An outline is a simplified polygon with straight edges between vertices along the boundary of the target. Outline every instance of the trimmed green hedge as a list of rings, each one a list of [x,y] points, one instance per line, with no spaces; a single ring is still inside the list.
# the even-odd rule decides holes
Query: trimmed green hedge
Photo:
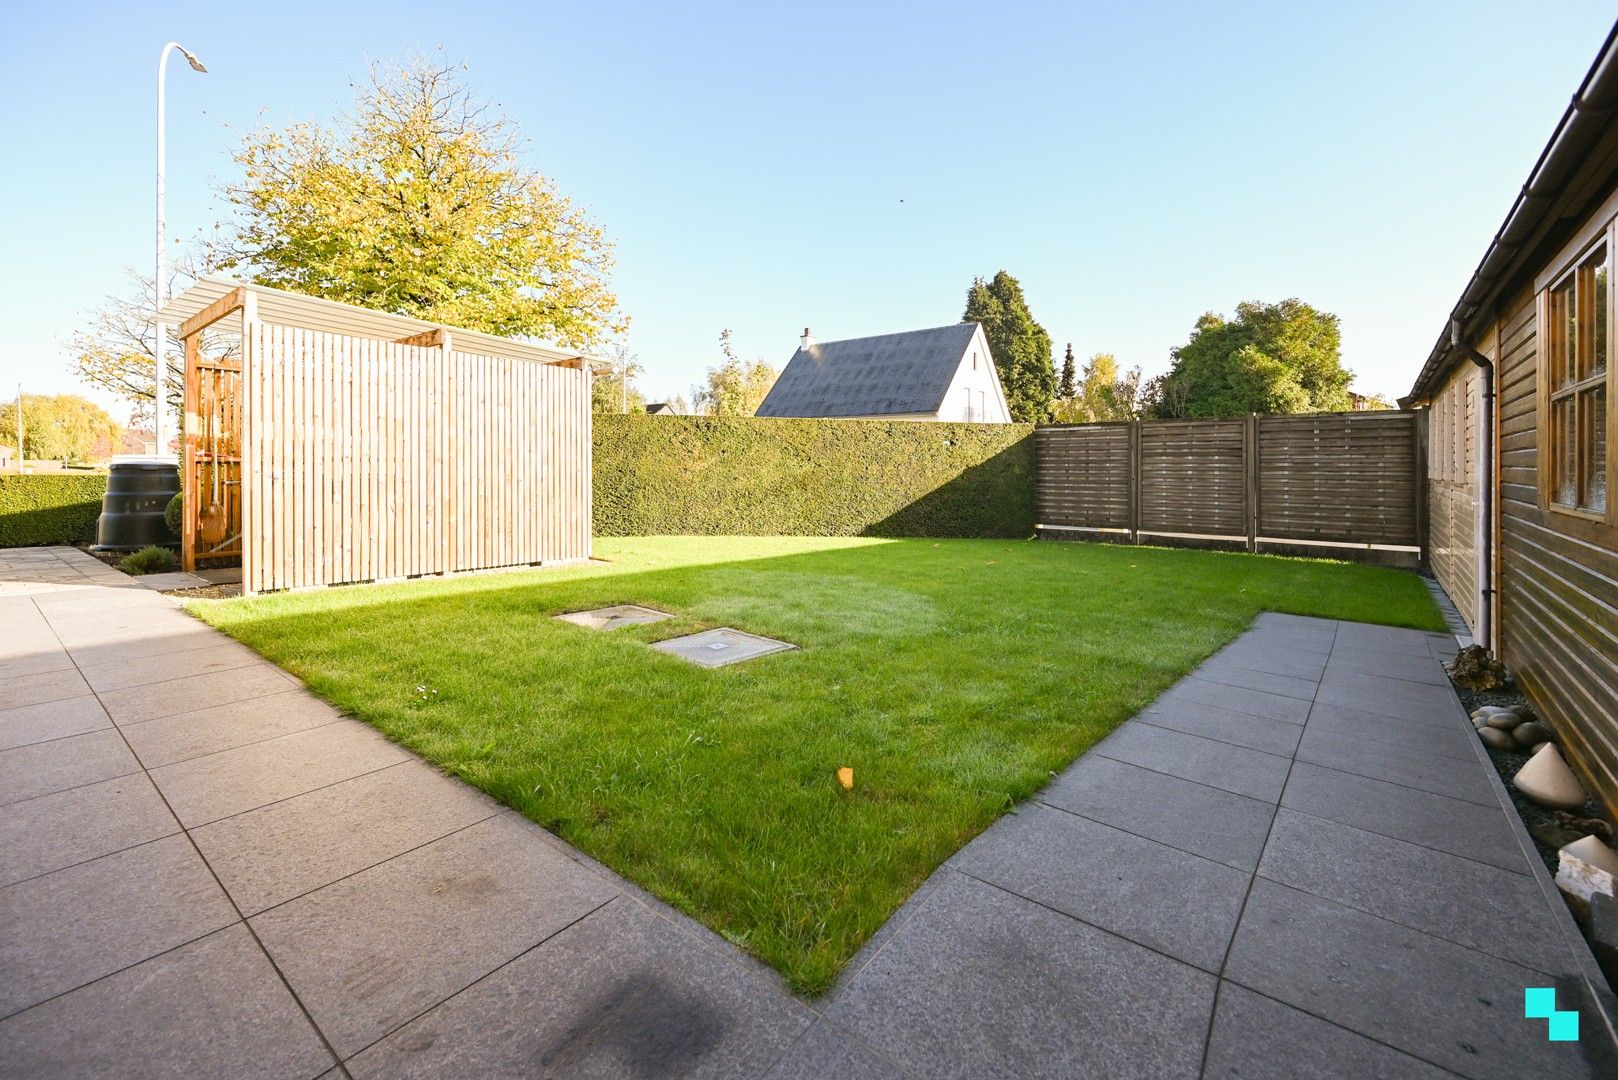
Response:
[[[1035,480],[1033,426],[894,421],[607,415],[594,417],[594,524],[597,535],[854,535],[968,537],[1026,537],[1033,533]]]
[[[106,474],[76,474],[12,475],[0,475],[0,548],[93,542],[107,482]]]

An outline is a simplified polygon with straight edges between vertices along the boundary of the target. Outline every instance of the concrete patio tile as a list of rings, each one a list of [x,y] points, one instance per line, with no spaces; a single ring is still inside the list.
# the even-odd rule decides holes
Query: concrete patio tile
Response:
[[[881,1057],[851,1034],[823,1019],[817,1021],[791,1045],[783,1056],[765,1076],[765,1080],[820,1080],[828,1076],[857,1077],[863,1080],[904,1080],[908,1075],[895,1064]]]
[[[270,955],[329,1040],[345,1058],[480,979],[617,895],[611,884],[527,834],[532,825],[499,815],[254,917],[251,922]]]
[[[96,697],[87,695],[0,711],[0,750],[111,728],[112,724]]]
[[[956,870],[1217,974],[1239,918],[1250,874],[1060,810],[1032,804],[996,823],[950,861]]]
[[[94,690],[101,692],[170,681],[181,678],[246,667],[265,663],[259,656],[241,644],[222,638],[217,644],[158,657],[132,658],[82,665],[81,670],[85,679]]]
[[[1283,807],[1524,874],[1529,872],[1526,858],[1500,806],[1491,807],[1331,769],[1301,761],[1296,763],[1281,802]]]
[[[63,669],[13,677],[0,682],[0,710],[7,710],[89,694],[90,689],[76,668]]]
[[[221,639],[220,633],[177,610],[165,609],[121,614],[113,612],[79,617],[71,620],[57,619],[51,622],[63,645],[79,664],[92,665],[152,657],[170,657],[182,651],[217,645]]]
[[[1129,720],[1091,750],[1100,755],[1272,803],[1279,799],[1291,763],[1289,759]]]
[[[1261,612],[1254,618],[1254,629],[1258,631],[1284,631],[1288,637],[1304,640],[1324,638],[1329,640],[1335,638],[1340,627],[1346,625],[1336,620],[1277,612]]]
[[[1541,973],[1260,878],[1255,883],[1226,968],[1226,978],[1337,1024],[1471,1077],[1586,1077],[1592,1075],[1576,1043],[1553,1043],[1546,1040],[1544,1026],[1523,1021],[1523,989],[1547,983]]]
[[[11,748],[0,752],[0,806],[70,788],[140,771],[139,765],[118,733],[109,729]]]
[[[1335,674],[1359,674],[1410,681],[1437,686],[1448,686],[1448,677],[1439,664],[1427,656],[1407,656],[1345,648],[1334,649],[1324,673]]]
[[[1313,699],[1318,677],[1301,677],[1254,670],[1221,654],[1217,654],[1190,673],[1191,677],[1202,681],[1308,701]]]
[[[1472,745],[1476,737],[1467,725],[1458,724],[1447,718],[1439,723],[1404,720],[1335,704],[1318,702],[1312,708],[1308,725],[1310,731],[1345,735],[1386,746],[1457,758],[1474,763],[1478,760]]]
[[[1238,639],[1211,658],[1237,667],[1315,681],[1324,673],[1329,652],[1272,645],[1244,637]]]
[[[297,688],[266,696],[180,713],[162,718],[123,726],[121,730],[138,757],[150,769],[334,723],[344,719],[339,712],[304,689]]]
[[[1448,685],[1440,686],[1338,670],[1328,672],[1321,680],[1317,700],[1399,717],[1431,717],[1434,723],[1453,717],[1464,720],[1464,713],[1453,691]]]
[[[1036,796],[1040,801],[1249,872],[1258,862],[1275,809],[1272,804],[1089,753]]]
[[[1137,715],[1137,719],[1142,722],[1285,757],[1292,756],[1305,729],[1298,724],[1240,713],[1210,705],[1170,704],[1157,703]]]
[[[451,780],[424,763],[412,760],[203,826],[193,832],[193,839],[243,914],[253,914],[323,886],[499,813],[502,807],[467,786]]]
[[[0,1016],[14,1013],[240,920],[188,840],[178,834],[0,889],[0,970],[7,972],[0,984]]]
[[[1229,982],[1221,984],[1203,1077],[1213,1080],[1356,1080],[1373,1077],[1383,1080],[1440,1080],[1455,1074]]]
[[[47,873],[178,832],[180,827],[147,777],[140,772],[0,807],[0,886]]]
[[[52,639],[46,641],[43,634],[39,642],[19,649],[8,649],[0,654],[0,683],[24,676],[43,674],[71,669],[74,665],[70,655]],[[9,636],[8,631],[0,626],[0,636]]]
[[[484,1077],[702,1077],[759,1076],[811,1025],[811,1010],[767,986],[636,903],[620,897],[347,1061],[354,1078],[433,1078],[452,1075]]]
[[[1215,977],[1136,944],[948,870],[948,876],[921,909],[855,977],[827,1011],[827,1018],[855,1033],[880,1054],[928,1077],[1104,1076],[1111,1078],[1197,1077],[1215,990]]]
[[[1572,964],[1537,883],[1532,877],[1282,808],[1279,812],[1258,871],[1262,877],[1347,905],[1369,914],[1543,971],[1559,973]]]
[[[0,1078],[57,1076],[97,1080],[137,1076],[247,1080],[314,1077],[335,1063],[246,928],[238,923],[0,1022]]]
[[[188,829],[408,760],[409,754],[367,726],[351,720],[330,724],[153,769],[150,775]]]
[[[1158,699],[1161,705],[1208,705],[1246,714],[1299,724],[1303,723],[1308,714],[1310,699],[1287,696],[1210,681],[1192,675],[1183,679]]]
[[[1408,748],[1393,750],[1383,744],[1370,743],[1350,735],[1310,728],[1306,730],[1296,753],[1297,759],[1336,769],[1494,807],[1499,805],[1493,789],[1475,759],[1466,761],[1458,757],[1431,754]]]
[[[1427,631],[1362,623],[1345,622],[1340,624],[1333,648],[1342,648],[1404,653],[1419,656],[1430,656]]]
[[[249,666],[186,677],[164,682],[104,692],[99,695],[110,716],[120,725],[156,719],[184,712],[192,712],[206,707],[271,695],[299,685],[293,677],[266,662],[259,661]]]

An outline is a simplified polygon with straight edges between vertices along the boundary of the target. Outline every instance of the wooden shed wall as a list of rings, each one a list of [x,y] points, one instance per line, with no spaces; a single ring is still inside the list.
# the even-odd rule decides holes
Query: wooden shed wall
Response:
[[[1610,806],[1618,805],[1618,538],[1611,528],[1539,509],[1537,335],[1536,300],[1526,295],[1502,318],[1499,371],[1500,499],[1499,607],[1501,655],[1555,729],[1565,747]]]
[[[590,393],[588,372],[573,368],[311,331],[260,322],[249,325],[244,368],[244,580],[250,591],[274,590],[588,558],[591,543]]]
[[[1429,561],[1433,573],[1475,634],[1478,628],[1479,474],[1478,450],[1480,405],[1478,369],[1470,363],[1458,367],[1432,401],[1428,427],[1428,453]]]

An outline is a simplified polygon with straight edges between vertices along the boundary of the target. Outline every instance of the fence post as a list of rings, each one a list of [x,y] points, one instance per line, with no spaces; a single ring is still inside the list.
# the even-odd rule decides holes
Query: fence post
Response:
[[[1248,553],[1256,553],[1259,515],[1259,500],[1258,419],[1256,413],[1249,413],[1244,424],[1244,458],[1246,489],[1245,505],[1246,517],[1246,545]]]
[[[1412,501],[1416,517],[1415,530],[1417,541],[1419,566],[1424,570],[1429,569],[1429,518],[1427,505],[1428,437],[1430,408],[1420,408],[1414,412],[1411,423],[1414,454],[1415,484]]]
[[[1129,437],[1129,541],[1133,544],[1139,544],[1141,476],[1141,462],[1140,443],[1141,421],[1137,419],[1130,422]]]

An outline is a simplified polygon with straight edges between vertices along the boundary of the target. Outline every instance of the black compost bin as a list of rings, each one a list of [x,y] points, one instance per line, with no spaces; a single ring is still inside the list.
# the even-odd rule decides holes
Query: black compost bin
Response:
[[[92,550],[107,551],[135,551],[153,545],[174,547],[179,543],[170,533],[164,520],[165,508],[174,495],[181,490],[177,465],[172,459],[154,458],[125,458],[111,462],[102,511],[98,520],[96,544]]]

